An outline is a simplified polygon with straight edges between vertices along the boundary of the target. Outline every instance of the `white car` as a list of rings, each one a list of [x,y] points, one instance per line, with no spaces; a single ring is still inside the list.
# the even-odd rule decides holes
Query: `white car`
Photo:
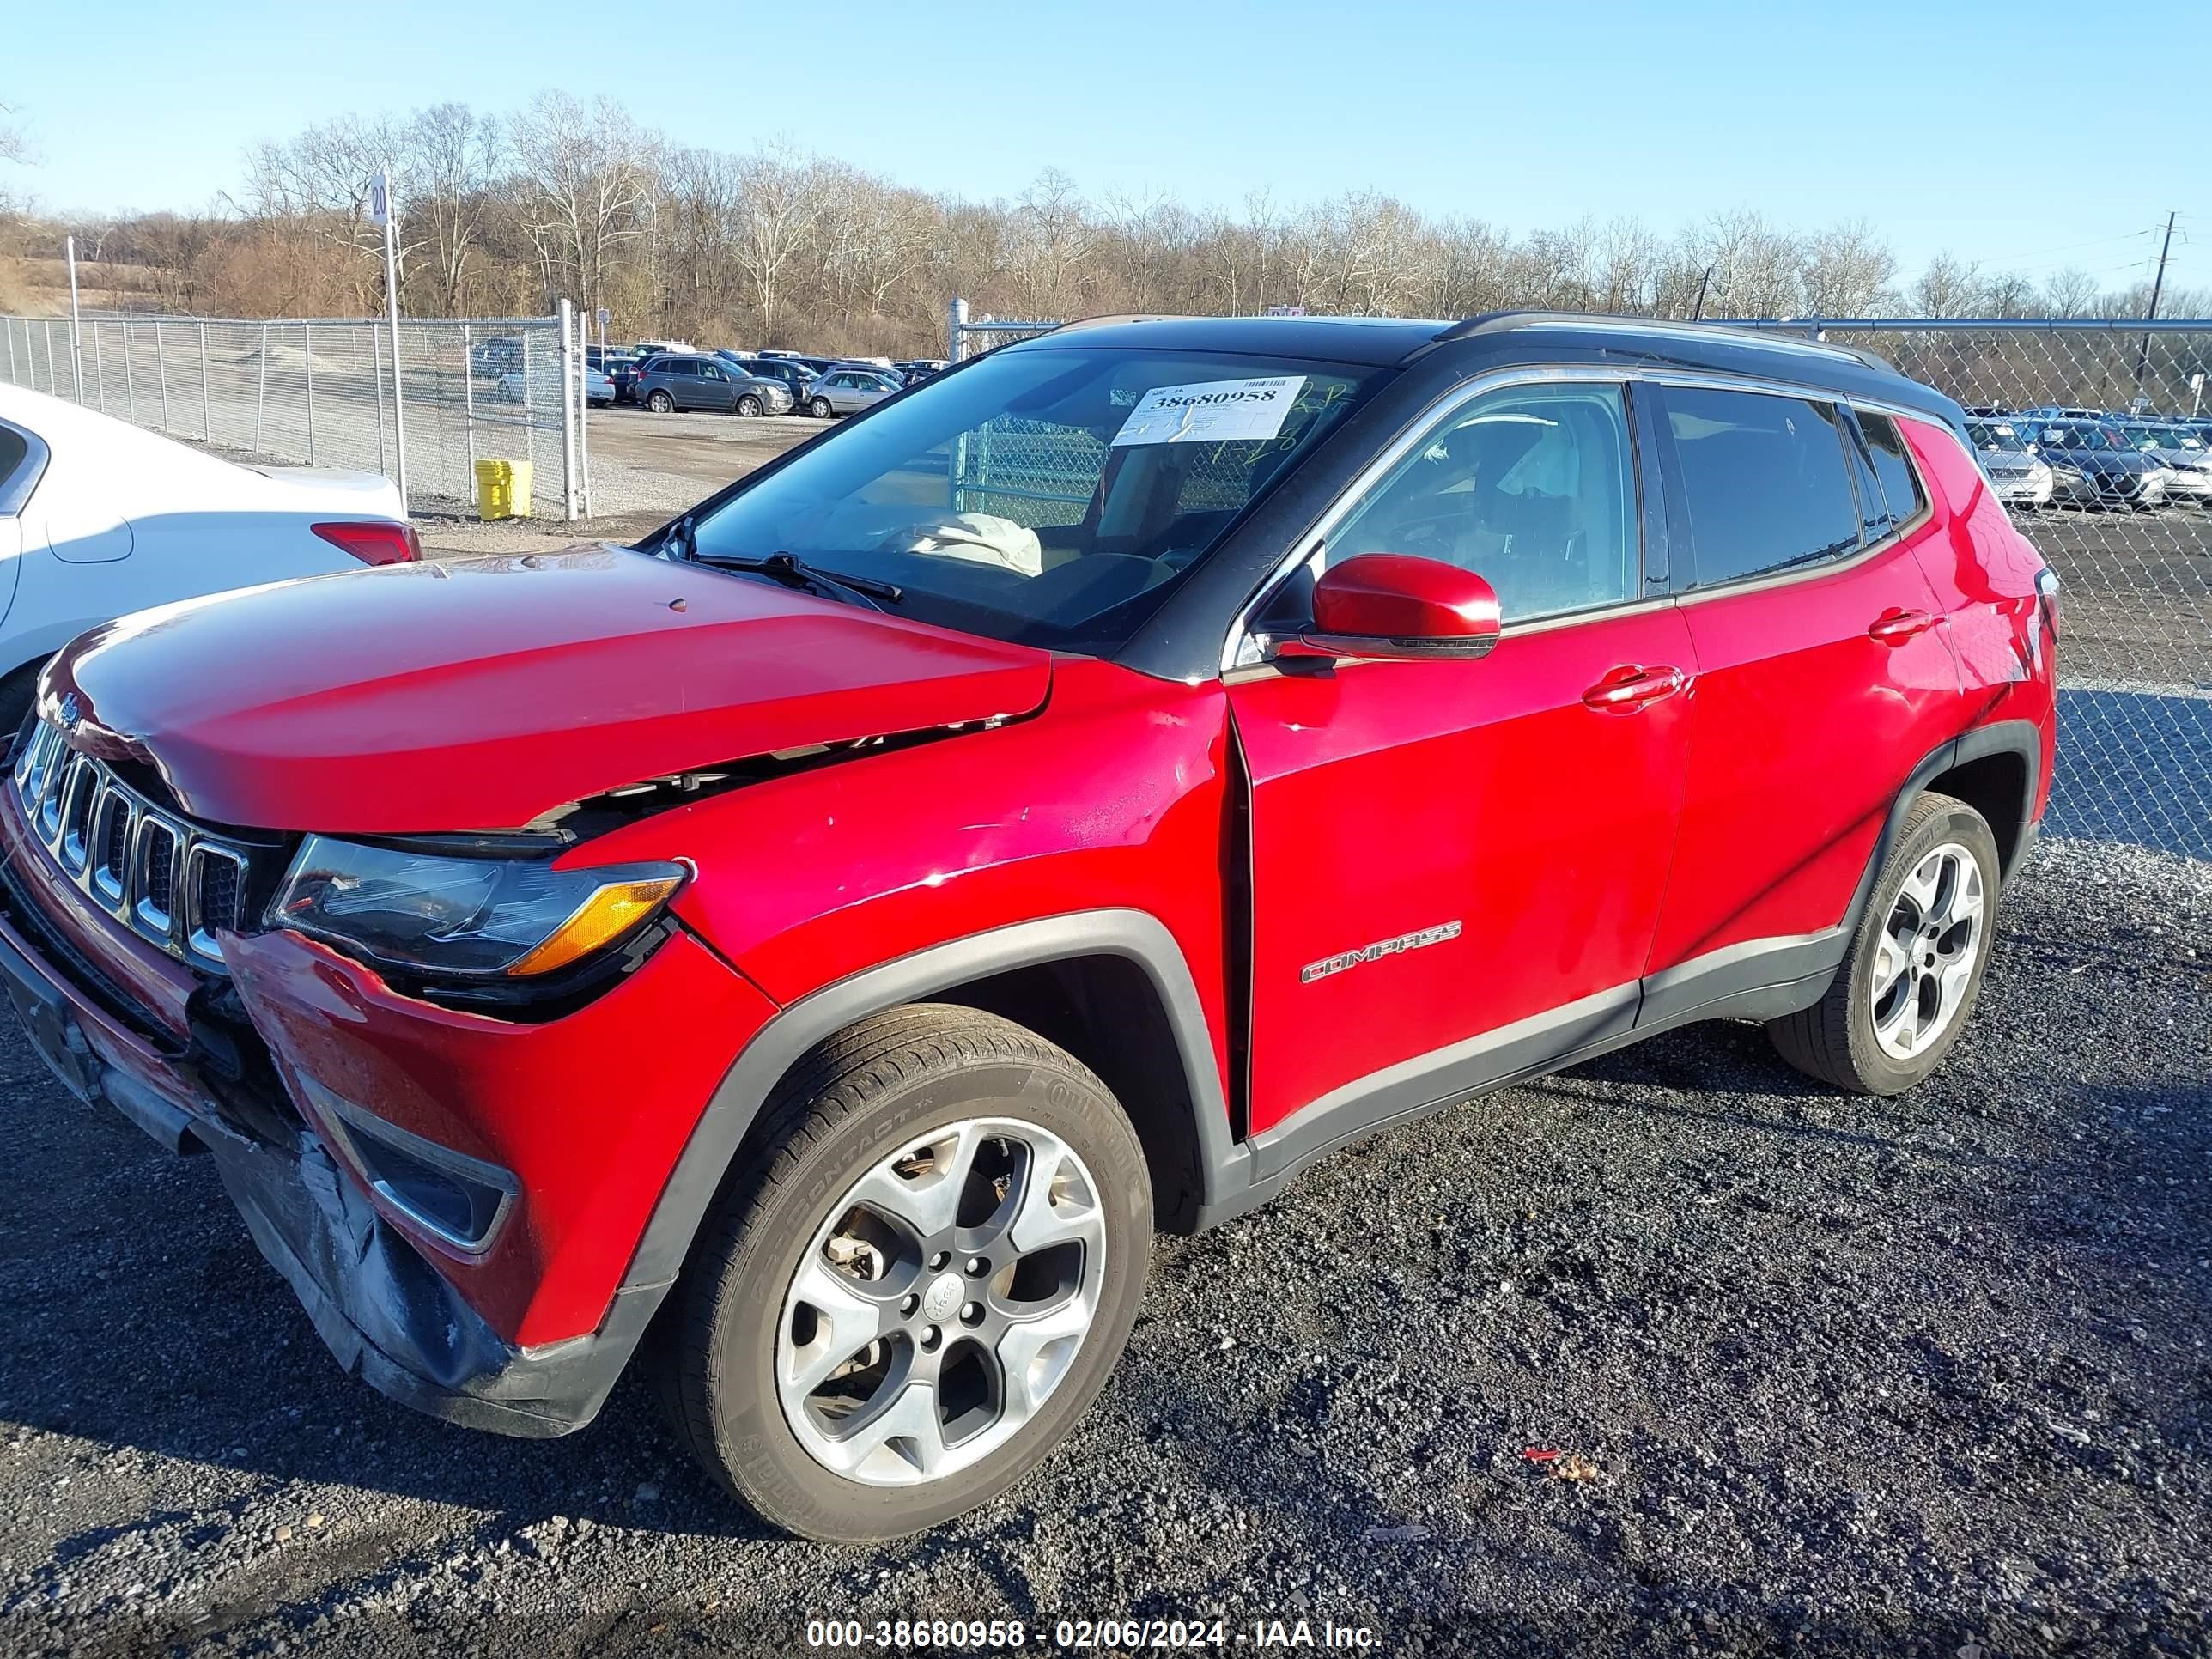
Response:
[[[130,611],[242,586],[420,558],[419,540],[402,513],[397,486],[376,473],[240,465],[54,397],[0,383],[0,752],[5,752],[33,697],[38,671],[54,651],[88,629]]]
[[[526,378],[521,371],[512,371],[501,375],[498,382],[501,396],[507,403],[524,403],[534,381],[541,394],[550,400],[558,398],[558,369],[550,368],[534,371]],[[586,401],[593,407],[610,407],[615,400],[615,384],[600,368],[586,365],[583,369]]]
[[[1967,429],[1984,472],[1998,500],[2009,506],[2040,507],[2050,505],[2057,488],[2052,469],[2029,448],[2027,440],[2008,420],[1968,418]]]

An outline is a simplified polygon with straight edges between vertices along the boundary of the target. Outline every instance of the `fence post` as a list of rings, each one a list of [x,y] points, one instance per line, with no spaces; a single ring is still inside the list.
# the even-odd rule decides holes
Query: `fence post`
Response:
[[[15,384],[15,365],[12,320],[3,328],[0,328],[0,336],[4,336],[7,349],[8,378],[10,384]]]
[[[137,423],[135,390],[135,377],[133,373],[130,337],[128,332],[129,322],[127,318],[120,323],[126,380],[127,408],[128,417],[133,424]]]
[[[461,332],[465,412],[465,437],[468,465],[468,477],[464,481],[467,493],[464,499],[474,500],[476,447],[474,432],[473,362],[471,325],[464,321]]]
[[[534,465],[535,446],[535,422],[532,398],[532,380],[531,370],[531,344],[534,329],[526,325],[520,331],[521,349],[522,422],[526,438],[526,459]]]
[[[956,295],[950,302],[948,325],[948,356],[952,362],[957,363],[963,359],[965,328],[969,313],[965,300]]]
[[[590,464],[588,452],[589,416],[587,354],[582,348],[587,335],[587,325],[580,312],[575,317],[576,336],[579,343],[576,375],[578,464],[581,517],[587,520],[592,515]]]
[[[211,406],[208,360],[208,331],[206,321],[202,320],[199,325],[199,349],[203,402],[203,440],[212,441]]]
[[[562,427],[564,516],[570,522],[578,517],[578,497],[576,471],[575,403],[572,392],[574,308],[570,301],[564,296],[558,301],[559,355],[558,360]]]
[[[164,339],[161,322],[157,319],[155,323],[158,377],[160,385],[161,405],[161,429],[166,433],[171,429],[168,395],[166,376],[166,362]]]
[[[385,441],[385,414],[384,404],[385,389],[380,334],[372,328],[373,373],[375,401],[377,434],[379,447],[379,471],[387,472]]]
[[[303,364],[305,374],[305,399],[310,465],[318,465],[314,418],[312,338],[312,325],[303,321]]]
[[[92,325],[95,374],[99,408],[103,414],[106,410],[104,367],[100,341],[100,325],[96,319]]]
[[[260,329],[256,410],[254,429],[253,453],[257,457],[262,453],[263,424],[269,349],[269,326],[264,321]]]

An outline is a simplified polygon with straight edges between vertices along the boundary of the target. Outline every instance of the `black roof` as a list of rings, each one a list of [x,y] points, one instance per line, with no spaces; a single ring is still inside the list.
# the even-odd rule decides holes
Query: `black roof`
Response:
[[[1920,409],[1955,427],[1960,417],[1955,403],[1900,374],[1875,353],[1785,333],[1724,328],[1707,325],[1582,313],[1504,312],[1456,321],[1354,317],[1105,318],[1074,324],[1003,349],[1048,349],[1079,329],[1086,342],[1132,349],[1248,353],[1376,367],[1405,366],[1423,359],[1445,359],[1468,374],[1516,365],[1606,362],[1777,380]]]

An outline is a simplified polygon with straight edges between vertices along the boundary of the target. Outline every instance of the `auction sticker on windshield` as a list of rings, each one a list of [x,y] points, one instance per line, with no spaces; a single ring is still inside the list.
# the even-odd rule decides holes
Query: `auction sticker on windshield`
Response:
[[[1301,375],[1180,385],[1149,389],[1111,441],[1113,446],[1222,441],[1269,440],[1278,436],[1307,379]]]

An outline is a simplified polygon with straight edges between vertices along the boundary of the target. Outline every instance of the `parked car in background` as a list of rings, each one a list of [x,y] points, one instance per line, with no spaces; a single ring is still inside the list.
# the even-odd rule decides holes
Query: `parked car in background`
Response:
[[[989,1503],[1066,1440],[1124,1358],[1159,1227],[1194,1233],[1264,1204],[1301,1171],[1388,1127],[1700,1020],[1753,1020],[1820,1089],[1889,1097],[1922,1084],[1970,1030],[1986,971],[2053,975],[2055,951],[1994,951],[2008,881],[2031,882],[2056,745],[2057,579],[1989,496],[1951,401],[1858,352],[1620,319],[1188,319],[1100,324],[1012,343],[726,489],[641,543],[280,585],[87,636],[47,665],[28,746],[0,793],[0,981],[62,1085],[205,1158],[343,1368],[410,1406],[461,1424],[543,1437],[586,1425],[635,1360],[711,1478],[781,1528],[839,1542],[911,1534]],[[111,899],[78,835],[84,801],[124,800],[202,877],[204,933]],[[222,1271],[188,1304],[92,1335],[117,1377],[244,1318],[266,1279]],[[932,493],[921,459],[967,453],[979,497],[1049,486],[1067,504],[1034,526]],[[123,1164],[86,1178],[81,1250],[146,1237],[144,1211],[107,1200],[155,1177]],[[1267,1318],[1273,1278],[1227,1249],[1212,1291]],[[1208,1423],[1156,1455],[1235,1456],[1241,1425]],[[20,1156],[51,1181],[75,1124],[52,1115]],[[1401,1193],[1421,1213],[1482,1207],[1476,1170],[1458,1193]],[[1572,1174],[1596,1191],[1612,1179],[1601,1134],[1573,1149]],[[1361,1240],[1308,1243],[1364,1286]],[[1124,1378],[1121,1411],[1145,1417],[1155,1381]],[[1708,1069],[1731,1089],[1746,1062],[1733,1038]],[[1195,1341],[1159,1342],[1142,1363],[1182,1365]]]
[[[598,370],[605,376],[612,390],[613,398],[618,401],[626,395],[627,381],[634,380],[635,358],[625,349],[586,346],[586,359],[588,367]]]
[[[2008,505],[2034,508],[2050,504],[2056,488],[2051,467],[2031,450],[2028,441],[2009,420],[1993,417],[1978,418],[1969,410],[1966,427],[1981,465],[1998,498]]]
[[[519,371],[501,375],[498,384],[500,395],[505,401],[519,404],[526,400],[532,382],[535,382],[540,395],[550,404],[557,404],[559,395],[559,374],[557,365],[548,364],[533,368],[527,375]],[[586,402],[593,406],[611,406],[616,398],[612,380],[601,370],[586,363],[584,367]]]
[[[2055,500],[2060,503],[2110,509],[2151,507],[2163,501],[2166,475],[2157,461],[2123,441],[2115,427],[2100,417],[2037,421],[2025,428],[2033,449],[2052,469]]]
[[[659,356],[673,354],[694,354],[696,349],[690,342],[665,341],[639,341],[631,349],[632,354],[644,362]]]
[[[2179,422],[2136,422],[2124,423],[2118,428],[2122,438],[2166,470],[2165,495],[2169,501],[2202,506],[2212,503],[2212,446],[2203,434]]]
[[[902,377],[906,384],[912,385],[940,373],[951,366],[947,360],[911,360],[896,363],[895,367]]]
[[[522,336],[494,336],[477,343],[471,349],[470,364],[472,373],[481,378],[495,380],[507,374],[522,371],[530,366]]]
[[[419,544],[392,483],[376,473],[240,465],[66,401],[0,383],[0,744],[7,741],[27,710],[38,665],[67,641],[114,617],[239,586],[419,558]]]
[[[774,380],[786,389],[795,406],[802,398],[806,390],[821,372],[796,359],[763,354],[746,366],[750,372],[758,377]]]
[[[654,358],[640,378],[637,392],[640,402],[657,414],[682,410],[710,410],[750,416],[786,413],[792,406],[787,391],[777,381],[748,374],[728,360],[699,354],[671,354]]]
[[[857,412],[895,394],[901,387],[892,377],[880,372],[861,368],[836,368],[811,383],[805,392],[807,411],[819,419]]]

